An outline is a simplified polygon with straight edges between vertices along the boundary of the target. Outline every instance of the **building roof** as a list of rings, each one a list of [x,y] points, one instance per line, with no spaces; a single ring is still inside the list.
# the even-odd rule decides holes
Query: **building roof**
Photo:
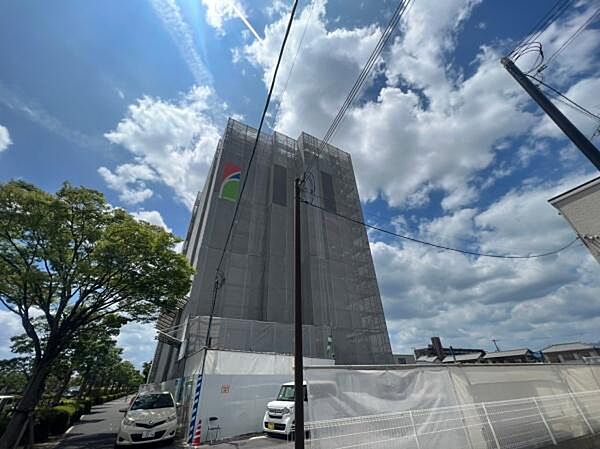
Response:
[[[578,342],[573,342],[569,343],[558,344],[552,345],[542,350],[543,353],[547,353],[562,352],[571,351],[590,350],[595,348],[594,345]]]
[[[438,361],[438,357],[436,356],[421,356],[416,359],[416,362],[420,362],[431,363]]]
[[[528,348],[522,348],[520,349],[516,349],[504,351],[500,351],[488,353],[482,358],[486,359],[500,358],[507,357],[511,357],[524,356],[531,352]]]
[[[578,194],[587,190],[587,189],[600,184],[600,176],[599,176],[571,189],[548,200],[553,206],[557,203],[563,200]]]
[[[472,353],[452,355],[449,355],[444,358],[442,362],[445,363],[464,362],[475,361],[479,359],[483,354],[482,352],[472,352]]]

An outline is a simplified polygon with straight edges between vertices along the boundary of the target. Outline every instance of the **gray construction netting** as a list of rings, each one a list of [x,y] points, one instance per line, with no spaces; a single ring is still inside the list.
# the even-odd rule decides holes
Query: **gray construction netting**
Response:
[[[431,366],[403,369],[396,367],[373,369],[366,367],[350,368],[346,367],[306,368],[305,378],[309,386],[307,428],[311,434],[306,446],[313,449],[381,448],[506,449],[547,447],[561,441],[600,432],[600,366],[586,365],[493,365]]]

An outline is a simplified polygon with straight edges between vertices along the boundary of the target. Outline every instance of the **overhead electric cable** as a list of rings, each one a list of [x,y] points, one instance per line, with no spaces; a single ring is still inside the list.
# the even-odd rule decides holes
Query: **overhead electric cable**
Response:
[[[506,259],[528,259],[544,257],[559,253],[573,245],[579,238],[579,236],[567,244],[557,249],[539,254],[527,255],[507,255],[487,253],[483,253],[457,248],[447,246],[426,241],[384,229],[344,215],[340,214],[308,201],[301,199],[302,202],[312,207],[323,211],[352,222],[401,239],[447,251],[451,251],[473,256]]]
[[[574,107],[583,113],[590,117],[600,121],[600,116],[595,114],[587,109],[568,97],[564,94],[555,88],[539,79],[530,75],[526,75],[550,90],[559,97],[564,99]]]
[[[530,31],[514,48],[508,55],[514,61],[523,55],[520,52],[528,46],[536,41],[546,29],[550,23],[554,21],[564,13],[572,0],[558,0],[546,14],[540,19],[538,21]]]
[[[555,52],[549,57],[544,65],[538,69],[538,72],[545,70],[552,62],[565,48],[571,44],[574,40],[589,24],[593,22],[596,17],[600,14],[600,8],[598,8],[575,32],[571,34]]]
[[[273,118],[273,127],[275,126],[278,115],[281,107],[281,103],[284,95],[287,90],[287,87],[293,71],[299,53],[308,27],[311,22],[312,16],[315,8],[314,7],[317,0],[308,0],[311,1],[309,14],[296,50],[293,60],[281,93],[279,96],[279,101],[276,108],[276,111]]]
[[[281,46],[270,87],[268,93],[260,121],[253,147],[246,170],[246,173],[239,192],[238,200],[235,207],[231,223],[228,230],[227,235],[220,259],[216,269],[216,280],[219,275],[236,220],[242,198],[249,176],[249,172],[256,152],[264,121],[267,113],[274,88],[279,68],[293,21],[297,6],[299,0],[295,0],[292,8],[284,37]]]
[[[230,241],[243,195],[249,176],[249,172],[255,155],[264,121],[267,113],[274,88],[279,68],[293,21],[298,2],[298,0],[295,0],[292,8],[284,37],[282,42],[270,87],[267,96],[254,143],[253,147],[246,170],[245,176],[240,189],[234,212],[220,258],[215,271],[215,280],[213,285],[211,305],[205,340],[205,349],[211,347],[211,335],[212,323],[216,305],[218,292],[223,283],[224,279],[221,269],[227,249],[228,245]],[[206,349],[203,354],[204,359],[202,363],[201,374],[204,374],[206,356],[208,351]]]
[[[360,91],[363,85],[382,52],[392,36],[400,20],[414,0],[401,0],[387,26],[364,66],[345,100],[327,131],[322,139],[318,149],[308,163],[303,175],[303,180],[311,169],[313,164],[334,134],[342,121],[347,111]]]

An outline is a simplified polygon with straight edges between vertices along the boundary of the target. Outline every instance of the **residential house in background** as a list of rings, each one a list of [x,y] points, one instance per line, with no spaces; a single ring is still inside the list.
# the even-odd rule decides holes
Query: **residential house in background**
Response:
[[[493,352],[485,354],[482,358],[482,363],[493,364],[518,363],[535,363],[539,361],[534,355],[532,351],[526,348],[517,349]]]
[[[476,352],[463,354],[453,355],[452,354],[445,357],[442,361],[442,363],[478,363],[485,354],[485,352],[481,351],[480,352]]]
[[[571,343],[567,343],[551,345],[541,351],[545,362],[550,363],[585,363],[587,358],[596,357],[600,356],[600,346],[578,342]]]

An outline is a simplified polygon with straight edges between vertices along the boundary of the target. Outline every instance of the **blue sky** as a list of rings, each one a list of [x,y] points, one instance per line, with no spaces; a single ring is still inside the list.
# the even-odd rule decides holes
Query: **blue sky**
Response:
[[[177,0],[81,2],[61,1],[0,2],[0,182],[19,177],[54,192],[64,180],[102,190],[110,203],[184,236],[193,198],[202,186],[219,136],[229,115],[257,125],[291,2],[282,0]],[[555,248],[574,237],[572,231],[547,203],[547,199],[594,176],[594,169],[529,100],[502,68],[498,59],[526,34],[551,5],[546,1],[415,0],[394,42],[385,53],[378,72],[332,141],[352,155],[367,221],[437,242],[491,252],[530,253]],[[440,335],[448,344],[491,349],[491,337],[504,347],[527,346],[533,349],[564,340],[600,341],[600,267],[581,246],[544,260],[507,262],[442,253],[369,233],[393,348],[403,352],[426,343],[431,335]],[[282,64],[268,125],[295,138],[301,130],[322,137],[396,6],[396,1],[300,0],[299,11]],[[544,79],[595,112],[599,112],[600,33],[597,22],[590,25],[544,72]],[[549,55],[600,6],[597,1],[579,1],[539,38]],[[119,337],[128,357],[139,363],[152,357],[152,327],[130,324]],[[8,312],[0,309],[0,357],[8,356],[5,340],[21,329]],[[589,136],[598,125],[567,108],[564,112]],[[250,22],[260,39],[243,23],[242,16]]]

